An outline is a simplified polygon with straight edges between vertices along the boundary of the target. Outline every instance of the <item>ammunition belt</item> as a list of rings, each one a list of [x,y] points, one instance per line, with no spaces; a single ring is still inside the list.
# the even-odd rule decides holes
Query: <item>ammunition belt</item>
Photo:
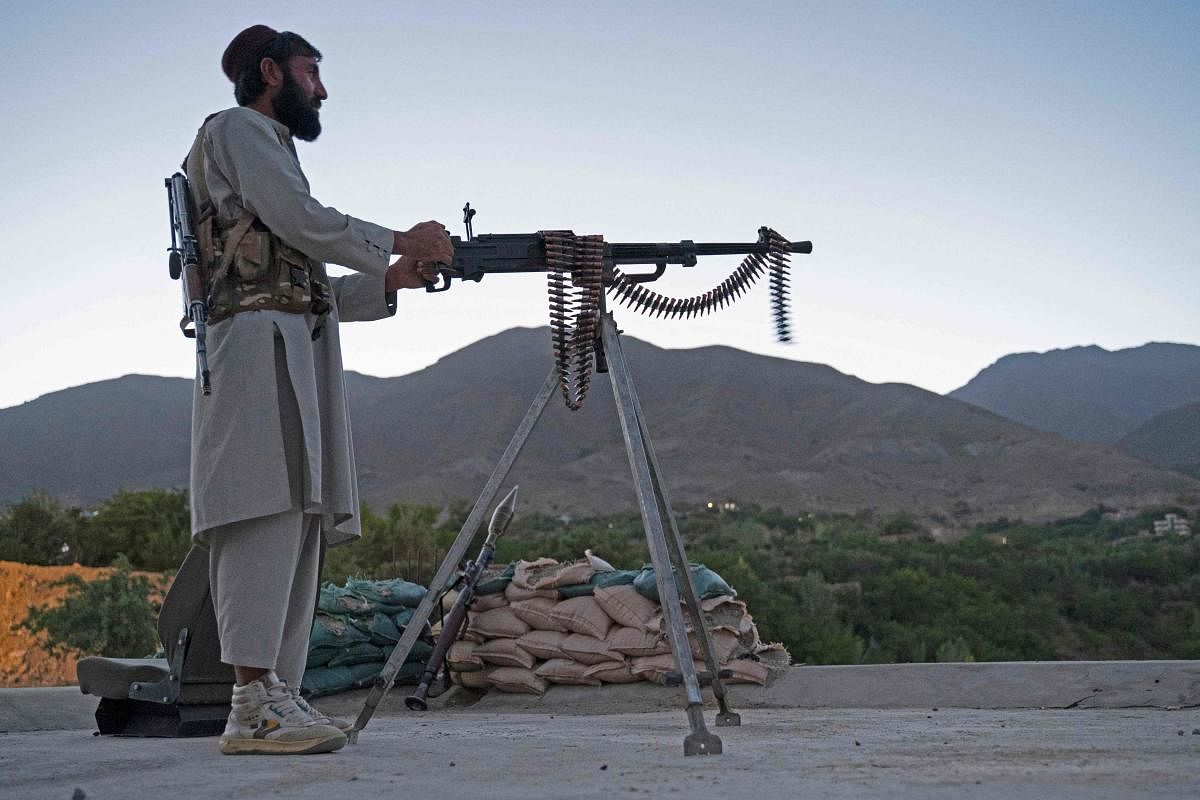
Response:
[[[768,271],[772,311],[777,340],[782,343],[791,342],[789,282],[789,258],[791,251],[790,242],[771,228],[760,228],[760,235],[768,242],[768,252],[764,254],[749,254],[724,281],[705,293],[688,298],[674,298],[661,294],[630,278],[614,267],[612,281],[608,288],[618,301],[642,313],[654,316],[688,317],[704,315],[735,300]]]
[[[590,383],[596,339],[599,334],[599,312],[603,289],[603,237],[598,235],[578,236],[569,231],[542,231],[547,263],[551,334],[560,387],[567,407],[574,411],[581,408]]]

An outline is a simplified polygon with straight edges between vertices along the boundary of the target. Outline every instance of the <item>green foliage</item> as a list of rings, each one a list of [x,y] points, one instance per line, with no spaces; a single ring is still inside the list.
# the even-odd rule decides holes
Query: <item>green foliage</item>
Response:
[[[57,500],[43,493],[34,492],[17,503],[8,505],[0,516],[0,559],[32,564],[53,565],[72,562],[71,543],[78,540],[86,523],[78,509],[63,509]]]
[[[105,566],[123,554],[135,568],[151,571],[163,571],[178,568],[190,546],[190,518],[186,492],[167,490],[150,490],[137,492],[121,491],[106,501],[90,516],[75,508],[63,509],[56,499],[37,492],[8,507],[0,517],[0,559],[45,565],[77,563],[87,566]]]
[[[72,544],[72,551],[80,564],[101,565],[109,563],[120,554],[124,554],[137,568],[153,571],[163,571],[177,568],[191,547],[190,516],[187,494],[181,491],[165,490],[120,491],[101,505],[88,524],[85,537],[81,537]]]
[[[941,660],[1154,659],[1200,657],[1200,537],[1140,536],[1166,512],[1195,517],[1186,507],[1152,509],[1128,518],[1100,509],[1045,525],[1000,518],[953,542],[933,541],[914,516],[903,512],[882,518],[815,513],[792,514],[751,506],[734,509],[678,508],[678,523],[691,560],[707,564],[725,578],[749,605],[764,640],[784,642],[797,661],[819,664]],[[138,568],[160,570],[176,567],[189,545],[187,496],[178,492],[118,492],[90,518],[43,495],[31,495],[0,514],[0,558],[30,562],[105,564],[122,552]],[[322,578],[340,583],[350,576],[377,578],[401,577],[427,585],[466,517],[465,507],[448,512],[421,505],[395,504],[382,516],[361,508],[362,539],[328,552]],[[619,568],[638,568],[649,560],[641,520],[635,513],[574,519],[520,513],[498,547],[497,564],[545,555],[563,561],[581,558],[587,548]],[[473,558],[483,538],[481,530],[467,555]]]
[[[330,549],[327,553],[321,579],[338,583],[351,576],[376,579],[399,577],[428,581],[448,547],[447,534],[452,538],[455,531],[434,528],[439,511],[433,507],[405,504],[393,504],[383,516],[374,514],[364,504],[360,510],[361,538],[350,544]],[[418,557],[425,575],[410,574]]]
[[[145,577],[131,575],[129,561],[123,557],[116,561],[114,571],[106,577],[87,582],[77,575],[69,575],[59,584],[69,587],[61,606],[30,608],[27,616],[18,626],[34,633],[45,633],[48,651],[64,654],[75,651],[85,654],[112,657],[142,657],[156,650],[158,645],[155,623],[158,607],[148,599],[153,587]]]

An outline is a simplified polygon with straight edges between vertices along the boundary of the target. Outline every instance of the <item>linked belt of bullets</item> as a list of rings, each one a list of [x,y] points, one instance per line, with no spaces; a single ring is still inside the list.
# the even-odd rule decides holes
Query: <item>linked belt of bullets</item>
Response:
[[[573,411],[581,408],[590,384],[595,341],[598,334],[600,302],[603,289],[603,237],[598,235],[577,236],[568,231],[543,231],[548,272],[548,285],[551,333],[560,386],[567,407]]]
[[[598,330],[601,295],[605,289],[604,270],[604,239],[598,235],[577,236],[569,231],[543,231],[547,265],[551,336],[561,392],[568,409],[577,410],[582,407],[590,382]],[[732,303],[761,278],[769,273],[770,302],[777,341],[791,343],[789,270],[791,249],[789,241],[772,229],[763,227],[760,231],[760,241],[767,241],[767,253],[750,253],[726,279],[705,293],[687,298],[671,297],[647,288],[643,282],[624,274],[615,265],[607,289],[621,304],[653,317],[688,318],[704,315]]]
[[[731,303],[768,272],[772,313],[777,340],[782,343],[791,343],[789,262],[791,250],[789,241],[772,229],[764,228],[759,232],[767,239],[768,250],[767,254],[749,254],[726,279],[712,289],[702,294],[685,298],[670,297],[647,288],[644,283],[635,282],[614,267],[614,278],[608,290],[621,303],[645,314],[657,317],[690,317],[704,315]]]

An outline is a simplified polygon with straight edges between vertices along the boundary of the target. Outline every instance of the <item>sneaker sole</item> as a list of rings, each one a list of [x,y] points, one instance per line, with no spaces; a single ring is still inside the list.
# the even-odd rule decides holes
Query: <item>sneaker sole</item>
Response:
[[[233,738],[222,736],[220,740],[220,750],[223,754],[234,755],[298,755],[328,753],[341,749],[348,741],[344,734],[335,737],[330,736],[288,741],[246,738]]]

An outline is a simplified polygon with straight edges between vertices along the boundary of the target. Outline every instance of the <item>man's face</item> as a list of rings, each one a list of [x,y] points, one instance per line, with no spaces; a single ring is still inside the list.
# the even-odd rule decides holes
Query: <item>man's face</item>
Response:
[[[318,62],[313,58],[305,56],[292,56],[283,72],[283,83],[278,94],[272,99],[272,107],[277,118],[290,129],[292,135],[303,141],[314,141],[322,130],[318,110],[321,104],[328,96],[320,78]]]

